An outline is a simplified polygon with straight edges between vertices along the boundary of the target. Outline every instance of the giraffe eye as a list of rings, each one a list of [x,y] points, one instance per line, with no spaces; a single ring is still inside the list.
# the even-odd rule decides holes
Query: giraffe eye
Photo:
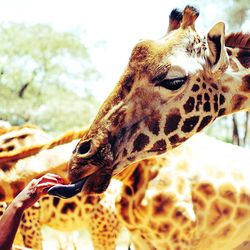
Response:
[[[175,78],[169,79],[165,79],[158,82],[157,82],[155,86],[158,86],[163,87],[169,90],[173,90],[171,91],[177,90],[183,86],[187,80],[188,79],[186,75],[185,77]]]

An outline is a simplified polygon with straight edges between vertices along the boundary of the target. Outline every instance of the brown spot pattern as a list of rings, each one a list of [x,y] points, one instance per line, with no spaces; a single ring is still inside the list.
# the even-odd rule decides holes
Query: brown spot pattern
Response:
[[[207,116],[203,117],[202,121],[201,121],[199,126],[197,130],[199,132],[200,131],[208,125],[211,121],[213,117],[211,116]]]
[[[232,185],[228,184],[229,185],[225,185],[221,187],[219,192],[222,197],[227,200],[233,203],[236,203],[237,199],[236,201],[236,191]]]
[[[176,134],[172,136],[169,138],[169,140],[171,143],[171,145],[175,145],[183,142],[187,140],[186,139],[185,137],[181,138],[180,138],[178,134]]]
[[[250,195],[248,195],[248,194],[243,192],[243,193],[240,194],[240,203],[245,204],[249,206],[250,206]]]
[[[235,111],[240,110],[240,109],[244,103],[247,99],[247,98],[248,97],[238,94],[233,96],[231,101],[232,105],[232,111]]]
[[[59,203],[60,199],[56,197],[53,197],[53,206],[56,207],[57,207],[58,203]]]
[[[230,225],[227,225],[220,230],[219,231],[217,234],[217,236],[218,238],[222,238],[226,239],[232,235],[235,230],[233,226],[229,224]]]
[[[211,205],[210,209],[211,213],[209,217],[208,218],[208,224],[210,228],[216,227],[216,226],[224,221],[229,219],[233,211],[231,207],[225,203],[220,200],[215,200]]]
[[[207,100],[204,104],[203,108],[205,112],[210,112],[211,111],[211,107],[209,102]]]
[[[183,212],[177,209],[176,208],[173,212],[172,219],[173,217],[174,221],[179,223],[183,225],[184,224],[187,222],[187,218],[184,216]]]
[[[149,137],[146,135],[142,133],[138,135],[133,144],[133,148],[132,152],[136,152],[136,151],[138,152],[144,149],[149,142]]]
[[[200,88],[198,84],[194,84],[191,90],[194,92],[197,92]]]
[[[100,200],[100,196],[94,195],[88,195],[86,198],[85,203],[87,204],[91,204],[92,205],[97,204]]]
[[[202,198],[201,198],[197,195],[193,193],[192,195],[192,199],[193,203],[198,210],[201,210],[205,208],[205,204]]]
[[[224,108],[223,108],[219,110],[218,115],[219,116],[221,116],[225,114],[226,109]]]
[[[197,100],[196,107],[196,111],[199,111],[200,107],[202,104],[202,99],[203,99],[201,94],[200,94],[198,95],[197,96]]]
[[[120,210],[120,212],[122,216],[123,220],[129,224],[131,223],[130,220],[129,211],[128,206],[129,208],[129,204],[128,200],[123,197],[119,203],[118,205]]]
[[[245,219],[245,218],[249,217],[250,211],[250,210],[245,208],[239,208],[241,207],[237,208],[235,216],[235,220],[238,222],[244,221]]]
[[[225,103],[225,99],[224,95],[220,94],[219,99],[219,104],[221,105]]]
[[[153,152],[166,151],[166,145],[167,147],[166,142],[164,139],[161,139],[154,143],[153,147],[149,150],[149,152]]]
[[[181,117],[179,111],[180,110],[174,110],[174,112],[169,114],[166,119],[166,121],[164,129],[165,134],[167,135],[172,132],[176,130],[178,127],[179,123],[181,119]]]
[[[155,117],[151,119],[147,122],[146,126],[147,125],[149,129],[154,135],[158,135],[160,130],[160,123],[159,118]]]
[[[198,123],[199,119],[199,116],[192,116],[194,117],[187,118],[184,122],[183,126],[182,126],[181,130],[186,133],[192,131],[197,123]]]
[[[210,97],[208,93],[205,93],[204,95],[204,99],[207,101],[211,100],[210,99]]]
[[[143,174],[140,172],[144,170],[140,169],[140,167],[137,167],[134,172],[132,176],[132,184],[133,192],[136,193],[140,187],[140,184],[142,180],[141,175]]]
[[[0,186],[0,201],[4,201],[6,196],[5,193],[4,189]]]
[[[76,207],[77,206],[75,202],[68,202],[70,203],[66,203],[62,208],[61,212],[64,214],[66,214],[68,211],[73,212]]]
[[[165,223],[161,224],[158,228],[158,229],[160,233],[165,233],[163,234],[169,233],[172,227],[173,226],[169,223]]]
[[[242,90],[244,92],[250,92],[250,74],[247,75],[242,78],[242,84],[240,88],[240,90]]]
[[[214,95],[214,111],[217,112],[218,110],[218,95]]]
[[[213,83],[211,83],[212,88],[215,88],[213,89],[218,90],[218,88],[217,84]]]
[[[130,187],[128,186],[126,186],[125,189],[125,193],[129,196],[133,195],[132,194],[132,191]]]
[[[184,107],[183,105],[186,114],[192,112],[194,108],[195,103],[195,99],[193,97],[189,97],[187,101],[184,105]]]
[[[227,93],[229,91],[229,87],[225,86],[222,86],[222,92]]]
[[[215,195],[215,191],[213,186],[209,183],[202,183],[198,186],[197,190],[199,190],[206,198],[210,198],[214,196]]]
[[[155,196],[153,202],[153,215],[158,216],[166,216],[168,212],[170,207],[173,205],[174,201],[174,197],[170,195],[167,195],[159,194]]]

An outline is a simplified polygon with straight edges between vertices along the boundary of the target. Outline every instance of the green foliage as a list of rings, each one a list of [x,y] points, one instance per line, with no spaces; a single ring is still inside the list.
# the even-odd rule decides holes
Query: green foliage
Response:
[[[225,10],[227,22],[228,25],[230,30],[236,31],[236,32],[241,30],[241,28],[242,24],[246,21],[248,17],[249,7],[249,1],[247,0],[233,0],[231,6],[226,6],[226,12]]]
[[[21,124],[25,122],[34,123],[49,131],[64,131],[71,128],[81,127],[89,124],[96,110],[98,104],[90,93],[89,88],[90,83],[98,77],[98,73],[96,72],[91,64],[90,57],[87,49],[76,35],[67,32],[61,33],[54,31],[51,27],[44,25],[27,26],[22,24],[9,23],[0,25],[0,35],[1,39],[0,48],[0,119],[4,119],[9,121],[13,124]]]

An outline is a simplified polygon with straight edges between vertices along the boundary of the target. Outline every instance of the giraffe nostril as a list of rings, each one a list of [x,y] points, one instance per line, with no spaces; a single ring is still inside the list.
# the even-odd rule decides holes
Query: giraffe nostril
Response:
[[[91,149],[91,142],[89,139],[88,141],[84,141],[84,142],[80,144],[77,150],[77,153],[82,155],[85,154],[89,153]]]

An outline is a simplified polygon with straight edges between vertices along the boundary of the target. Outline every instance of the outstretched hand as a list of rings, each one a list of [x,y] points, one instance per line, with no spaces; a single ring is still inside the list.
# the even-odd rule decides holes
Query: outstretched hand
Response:
[[[16,204],[24,209],[31,207],[41,196],[47,194],[49,188],[57,184],[60,184],[64,182],[63,178],[57,175],[53,174],[45,174],[45,175],[37,179],[33,179],[18,195],[15,199]]]
[[[34,179],[16,196],[0,219],[0,249],[5,250],[10,250],[14,240],[14,238],[21,220],[24,210],[32,206],[42,195],[47,194],[49,188],[57,184],[63,183],[63,179],[59,176],[54,174],[46,174],[38,179]]]

